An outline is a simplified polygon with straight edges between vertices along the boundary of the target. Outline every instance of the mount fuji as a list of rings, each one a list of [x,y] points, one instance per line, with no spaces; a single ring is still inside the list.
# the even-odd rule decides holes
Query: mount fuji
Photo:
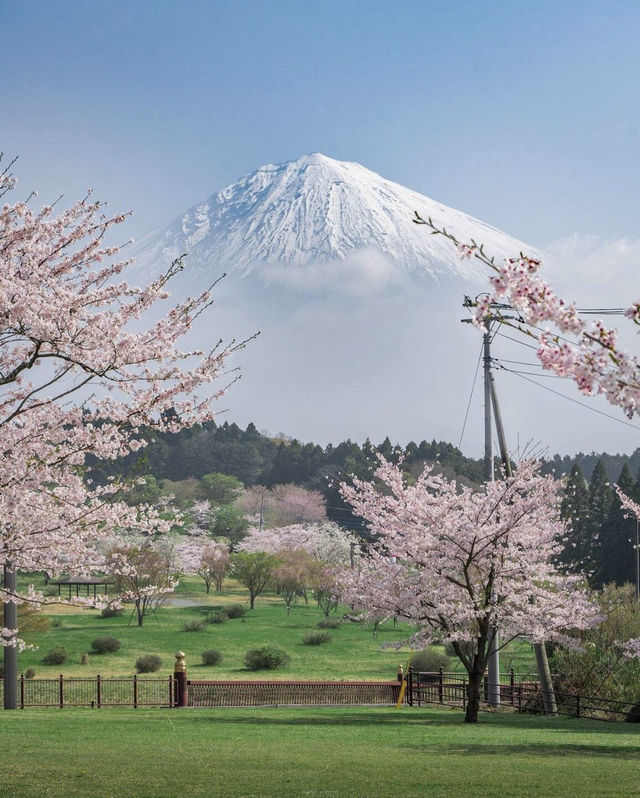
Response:
[[[262,334],[234,357],[243,376],[220,402],[226,418],[243,426],[253,420],[259,427],[320,443],[369,438],[375,443],[387,436],[398,443],[433,438],[462,444],[464,453],[481,456],[483,413],[479,389],[471,403],[464,440],[461,435],[481,348],[481,336],[467,324],[461,324],[463,296],[486,290],[486,269],[476,259],[461,261],[451,242],[412,222],[415,211],[453,233],[460,241],[481,243],[496,260],[523,252],[540,257],[541,253],[484,222],[388,180],[358,164],[338,161],[317,153],[279,165],[267,164],[195,205],[170,224],[150,234],[138,244],[132,277],[143,283],[158,275],[176,257],[186,252],[185,268],[176,278],[171,292],[178,298],[205,289],[226,271],[228,276],[216,285],[213,313],[199,318],[190,343],[206,348],[221,338],[243,340],[259,329]],[[606,420],[594,425],[593,414],[523,381],[528,377],[499,371],[497,379],[510,447],[516,449],[516,438],[556,452],[629,446],[629,430]],[[520,363],[535,362],[534,352],[499,336],[494,342],[494,355]],[[561,390],[584,400],[570,385]],[[526,365],[510,367],[534,373]]]
[[[138,246],[138,260],[148,264],[165,264],[186,251],[196,273],[223,267],[243,277],[258,269],[269,279],[291,280],[302,290],[307,279],[312,289],[317,285],[320,265],[343,263],[342,278],[350,283],[349,266],[355,262],[362,271],[363,258],[375,261],[369,277],[376,283],[409,275],[439,277],[446,275],[470,277],[476,269],[457,258],[449,240],[432,235],[412,222],[415,210],[454,231],[460,240],[482,242],[498,259],[530,248],[492,226],[384,178],[357,163],[338,161],[317,152],[287,163],[263,166],[197,204],[168,226],[148,235]],[[330,269],[332,281],[337,275]]]

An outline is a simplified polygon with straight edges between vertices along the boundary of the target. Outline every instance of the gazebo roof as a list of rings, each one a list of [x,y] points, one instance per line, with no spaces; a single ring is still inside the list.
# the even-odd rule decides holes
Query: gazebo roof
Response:
[[[113,580],[108,577],[68,577],[57,580],[51,580],[51,583],[55,585],[100,585],[113,584]]]

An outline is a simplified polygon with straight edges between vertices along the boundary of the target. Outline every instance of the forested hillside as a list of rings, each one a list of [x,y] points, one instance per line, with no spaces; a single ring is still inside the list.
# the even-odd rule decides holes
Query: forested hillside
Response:
[[[395,461],[402,456],[407,477],[416,476],[428,462],[449,477],[479,485],[483,478],[483,461],[466,457],[451,443],[433,441],[411,442],[405,447],[395,445],[387,438],[376,446],[367,440],[361,445],[350,440],[326,446],[260,433],[252,422],[244,430],[234,423],[210,423],[177,433],[151,436],[147,447],[119,461],[93,464],[93,476],[104,479],[110,475],[151,475],[175,493],[178,483],[188,480],[200,480],[208,474],[225,474],[235,477],[248,489],[257,484],[269,489],[279,485],[297,485],[319,492],[324,497],[327,518],[349,529],[364,532],[364,526],[343,501],[338,490],[339,483],[353,476],[369,478],[376,461],[376,451]],[[570,524],[570,534],[561,557],[566,569],[587,571],[592,584],[635,582],[635,521],[626,517],[612,484],[617,483],[625,493],[640,502],[640,453],[640,448],[631,455],[581,454],[573,457],[557,455],[543,462],[542,470],[566,481],[561,512]]]

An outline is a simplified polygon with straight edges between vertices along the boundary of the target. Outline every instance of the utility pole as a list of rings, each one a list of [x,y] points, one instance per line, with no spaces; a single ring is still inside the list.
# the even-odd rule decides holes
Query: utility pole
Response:
[[[557,715],[557,707],[545,643],[534,643],[534,649],[539,677],[541,685],[545,714]],[[513,474],[510,460],[508,453],[494,378],[491,373],[490,377],[491,389],[491,396],[501,457],[506,477],[510,478]]]
[[[494,481],[494,470],[492,440],[492,408],[495,419],[496,429],[505,476],[512,477],[512,470],[507,448],[495,383],[491,370],[491,322],[510,317],[489,315],[485,321],[485,330],[483,342],[484,386],[484,415],[485,439],[484,475],[486,481]],[[544,643],[535,643],[534,648],[545,713],[553,715],[557,715],[557,705],[546,650]],[[499,637],[497,629],[492,629],[490,634],[488,662],[488,703],[492,706],[499,706],[500,702]],[[637,552],[638,571],[637,588],[640,597],[640,548]],[[464,307],[473,307],[476,302],[465,296]],[[501,305],[499,309],[508,309],[507,305]],[[462,319],[466,323],[470,323],[472,319]],[[492,591],[492,601],[496,596]]]
[[[17,709],[17,645],[4,646],[4,709]],[[18,626],[17,617],[17,606],[15,602],[7,599],[5,594],[3,616],[4,627],[16,631]],[[16,573],[11,562],[4,562],[3,585],[5,592],[11,595],[16,595]]]
[[[485,321],[485,330],[483,342],[484,409],[484,475],[487,482],[494,480],[493,444],[492,439],[492,385],[490,345],[491,341],[491,317]],[[488,702],[490,706],[496,707],[500,706],[500,679],[499,634],[496,627],[492,626],[489,633],[489,646],[487,666],[488,670]],[[496,592],[492,589],[490,599],[493,604],[496,600]]]

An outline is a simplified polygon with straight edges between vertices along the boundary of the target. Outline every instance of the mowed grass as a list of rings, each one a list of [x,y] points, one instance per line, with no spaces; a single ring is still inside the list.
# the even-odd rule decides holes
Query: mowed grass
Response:
[[[460,712],[416,709],[344,708],[269,709],[163,710],[32,710],[4,712],[0,727],[3,755],[1,794],[14,797],[55,798],[87,797],[147,798],[217,796],[232,798],[381,796],[483,797],[558,796],[626,796],[638,794],[640,730],[629,725],[484,713],[477,725],[462,724]]]
[[[189,677],[193,679],[226,679],[265,678],[265,672],[253,673],[244,670],[243,657],[248,649],[266,644],[274,645],[286,651],[292,657],[289,666],[268,673],[268,678],[322,680],[394,680],[400,663],[406,668],[408,648],[396,649],[387,646],[409,637],[415,629],[406,624],[389,622],[379,627],[375,636],[372,627],[356,623],[344,623],[337,629],[328,630],[331,637],[330,643],[312,646],[303,645],[302,639],[308,632],[317,631],[317,623],[325,617],[312,599],[306,604],[300,601],[287,616],[283,600],[272,592],[258,599],[254,610],[248,610],[247,590],[231,580],[226,580],[223,595],[206,594],[201,581],[186,579],[170,599],[175,603],[188,603],[194,606],[167,606],[146,617],[142,627],[138,627],[129,606],[120,617],[102,618],[99,611],[61,605],[50,605],[45,609],[50,621],[49,630],[24,635],[39,648],[19,654],[19,672],[34,668],[37,678],[55,677],[60,673],[71,677],[94,676],[130,676],[135,672],[135,660],[142,654],[158,654],[164,662],[158,677],[172,673],[175,651],[185,651]],[[183,632],[184,622],[205,619],[206,614],[230,604],[243,604],[247,608],[244,618],[229,619],[224,624],[206,624],[201,631]],[[503,657],[503,671],[512,666],[519,671],[531,671],[532,658],[530,645],[521,643],[512,646]],[[118,638],[122,645],[118,652],[100,655],[91,653],[91,640],[106,636]],[[69,660],[63,665],[44,665],[41,661],[46,651],[62,646],[69,654]],[[223,661],[214,667],[201,665],[201,652],[217,648],[223,655]],[[331,617],[340,617],[349,608],[343,607]],[[89,656],[88,664],[82,665],[81,659],[86,652]],[[460,665],[454,658],[450,667],[460,669]]]

